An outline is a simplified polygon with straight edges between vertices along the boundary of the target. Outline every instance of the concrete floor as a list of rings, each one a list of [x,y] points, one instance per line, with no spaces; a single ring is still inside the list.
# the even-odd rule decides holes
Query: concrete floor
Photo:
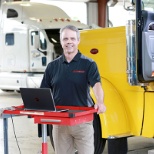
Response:
[[[37,125],[33,123],[33,119],[28,118],[25,116],[22,116],[18,117],[14,117],[12,122],[11,118],[9,118],[8,127],[9,150],[9,154],[41,154],[41,148],[42,138],[38,138],[37,135]],[[129,149],[128,154],[148,154],[148,150],[153,149],[154,149],[154,139],[145,138],[141,137],[132,137],[128,139],[128,147]],[[4,92],[0,91],[0,109],[3,108],[12,106],[21,105],[22,101],[19,93],[13,92]],[[4,154],[3,133],[3,119],[0,119],[0,154]],[[49,154],[54,154],[53,148],[50,144],[50,141],[48,137],[48,146]],[[107,144],[103,153],[104,154],[108,154],[107,149]],[[15,137],[15,135],[17,137],[17,141]]]

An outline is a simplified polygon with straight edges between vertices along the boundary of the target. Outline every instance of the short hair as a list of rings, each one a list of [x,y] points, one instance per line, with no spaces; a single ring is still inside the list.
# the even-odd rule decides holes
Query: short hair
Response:
[[[60,29],[60,39],[61,37],[61,33],[66,29],[68,29],[76,32],[78,41],[80,38],[80,33],[77,27],[76,27],[72,25],[67,25],[63,27]]]

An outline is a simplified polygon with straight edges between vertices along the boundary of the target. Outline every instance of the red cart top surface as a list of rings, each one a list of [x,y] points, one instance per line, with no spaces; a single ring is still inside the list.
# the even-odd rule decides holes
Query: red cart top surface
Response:
[[[72,118],[85,115],[90,114],[97,112],[97,110],[92,107],[84,107],[68,106],[56,106],[57,109],[68,109],[68,111],[62,112],[57,112],[44,111],[28,110],[24,110],[24,106],[22,105],[18,106],[14,106],[9,110],[4,110],[3,113],[4,114],[21,115],[30,115],[35,116],[35,115],[39,116],[56,117],[67,117]]]

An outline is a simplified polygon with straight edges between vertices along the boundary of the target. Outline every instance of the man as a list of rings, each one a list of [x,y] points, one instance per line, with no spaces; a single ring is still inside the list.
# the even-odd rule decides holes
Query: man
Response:
[[[104,104],[104,94],[103,90],[101,86],[100,76],[96,64],[92,59],[88,58],[81,54],[78,50],[78,45],[80,41],[80,34],[78,30],[75,26],[70,25],[63,27],[60,31],[60,39],[61,45],[63,49],[63,55],[48,64],[40,87],[51,88],[56,105],[77,106],[85,106],[90,107],[94,105],[89,93],[90,89],[90,85],[92,87],[97,101],[94,108],[98,109],[98,114],[105,112],[106,108]],[[53,138],[54,142],[55,154],[73,154],[76,148],[78,150],[78,154],[94,154],[94,133],[92,121],[86,123],[74,126],[63,126],[53,125]]]

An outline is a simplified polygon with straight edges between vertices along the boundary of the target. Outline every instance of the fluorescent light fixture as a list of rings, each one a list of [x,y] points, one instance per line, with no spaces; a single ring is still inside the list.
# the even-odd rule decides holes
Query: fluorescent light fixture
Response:
[[[57,41],[53,38],[50,39],[55,43],[57,43]]]
[[[108,6],[111,7],[115,6],[118,1],[119,0],[109,0],[107,3]]]

